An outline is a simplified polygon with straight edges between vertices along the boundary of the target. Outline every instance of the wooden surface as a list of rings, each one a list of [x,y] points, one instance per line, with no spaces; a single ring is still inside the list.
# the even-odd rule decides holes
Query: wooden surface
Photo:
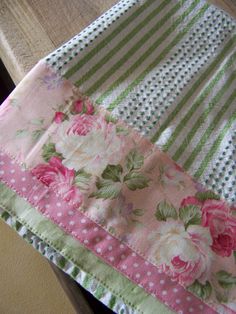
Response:
[[[0,0],[0,56],[9,72],[16,85],[24,76],[36,63],[40,59],[68,40],[80,31],[115,3],[117,0],[22,0]],[[236,0],[210,0],[210,2],[221,7],[236,17]]]
[[[235,19],[236,17],[236,0],[211,0],[207,1],[215,5],[224,10],[234,17]]]
[[[13,80],[17,84],[31,68],[35,65],[37,61],[74,36],[118,1],[115,0],[0,0],[0,57],[3,61]]]
[[[93,312],[78,311],[73,308],[72,304],[65,294],[61,286],[46,260],[41,257],[39,253],[35,250],[12,229],[4,222],[0,220],[0,266],[0,313],[3,314],[92,314]]]

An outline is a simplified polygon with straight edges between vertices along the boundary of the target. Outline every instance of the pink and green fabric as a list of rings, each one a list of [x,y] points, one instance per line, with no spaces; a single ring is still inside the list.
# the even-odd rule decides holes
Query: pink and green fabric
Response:
[[[236,313],[236,96],[235,88],[236,74],[236,23],[229,15],[204,1],[198,0],[167,1],[151,0],[130,0],[119,2],[71,40],[42,60],[35,66],[0,107],[0,216],[47,258],[51,260],[116,313],[214,313],[227,314]]]

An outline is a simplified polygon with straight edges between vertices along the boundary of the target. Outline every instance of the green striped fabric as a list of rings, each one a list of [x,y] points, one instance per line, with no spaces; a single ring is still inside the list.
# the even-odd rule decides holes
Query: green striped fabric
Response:
[[[90,27],[101,27],[104,17],[111,18],[110,28],[103,27],[96,39],[87,29],[87,36],[82,33],[73,39],[75,43],[80,37],[81,45],[71,48],[72,40],[57,52],[47,57],[47,62],[78,87],[95,102],[109,110],[138,130],[165,151],[188,172],[197,179],[231,202],[236,200],[235,160],[236,156],[234,131],[236,126],[235,117],[235,63],[236,44],[235,21],[226,13],[202,0],[156,0],[134,1],[121,1],[104,15],[94,22]],[[91,38],[91,43],[84,47],[82,43],[86,41],[86,37]],[[62,52],[66,50],[66,57],[58,59]],[[68,47],[70,47],[70,55],[68,59]],[[227,158],[227,165],[222,161]]]

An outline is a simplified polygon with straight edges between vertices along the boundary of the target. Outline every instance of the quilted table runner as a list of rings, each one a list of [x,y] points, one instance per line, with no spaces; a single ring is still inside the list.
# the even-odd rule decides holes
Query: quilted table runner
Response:
[[[230,314],[236,312],[236,118],[236,22],[226,13],[202,0],[122,0],[64,45],[40,61],[29,73],[0,107],[0,216],[35,248],[73,278],[116,313],[212,313]]]

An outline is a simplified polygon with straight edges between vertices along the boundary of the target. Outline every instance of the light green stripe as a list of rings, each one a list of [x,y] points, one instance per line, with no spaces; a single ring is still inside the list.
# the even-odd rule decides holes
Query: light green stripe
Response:
[[[190,28],[200,17],[206,11],[209,6],[205,4],[194,17],[187,25],[184,29],[177,34],[175,38],[159,55],[127,88],[118,96],[116,100],[109,105],[108,110],[112,110],[132,91],[134,87],[138,85],[153,68],[159,63],[160,63],[173,47],[180,41]],[[195,0],[191,5],[173,24],[157,41],[155,44],[157,46],[165,40],[166,36],[170,35],[174,30],[191,11],[195,8],[199,1],[200,0]],[[141,58],[137,60],[133,66],[121,77],[122,81],[130,75],[140,64],[140,62],[145,60],[148,56],[147,51]],[[114,89],[121,83],[119,79],[102,95],[101,95],[97,101],[100,104],[106,96],[107,97],[112,91]],[[153,51],[155,47],[151,46],[150,47]],[[151,52],[149,48],[150,53]]]
[[[83,282],[83,287],[86,289],[88,289],[90,284],[91,284],[92,278],[87,274],[84,279]]]
[[[214,119],[206,130],[198,143],[194,149],[189,157],[184,164],[183,167],[186,170],[188,170],[194,161],[201,150],[203,146],[207,141],[209,137],[213,131],[217,126],[217,125],[226,111],[227,111],[232,103],[236,97],[236,89],[230,96],[223,107],[221,109],[215,117]]]
[[[115,304],[116,304],[116,297],[113,295],[112,295],[109,301],[109,305],[108,305],[110,309],[113,309]]]
[[[236,70],[227,80],[224,85],[210,102],[208,106],[200,116],[194,124],[190,131],[184,139],[176,152],[172,158],[176,161],[178,160],[188,146],[194,136],[199,129],[206,120],[208,116],[208,115],[215,106],[220,100],[228,89],[234,80],[236,76]]]
[[[169,126],[176,116],[182,109],[183,108],[194,93],[201,85],[206,79],[215,69],[220,64],[227,54],[228,52],[232,47],[236,40],[236,36],[235,36],[229,40],[221,52],[214,60],[199,78],[192,86],[191,88],[178,104],[177,104],[175,108],[169,115],[162,125],[158,128],[158,130],[151,139],[151,142],[154,143],[156,142],[164,130]]]
[[[100,300],[105,294],[106,292],[104,287],[102,286],[98,286],[97,290],[96,288],[95,294],[94,294],[96,298]]]
[[[181,6],[182,5],[179,1],[162,19],[158,20],[156,24],[144,35],[141,38],[132,48],[125,53],[119,61],[118,61],[102,75],[97,82],[95,82],[86,92],[85,90],[85,94],[90,95],[92,94],[111,76],[128,60],[132,57],[132,55],[136,53],[138,49],[144,45],[146,41],[147,41],[173,16]],[[74,85],[78,86],[83,82],[80,80]],[[149,17],[143,26],[151,19]],[[114,52],[112,51],[111,58],[114,54]],[[102,65],[106,62],[106,58],[105,57],[105,61]],[[164,4],[166,5],[169,1],[168,1]],[[154,15],[155,17],[158,13],[158,12]]]
[[[199,178],[203,173],[209,162],[211,161],[213,156],[218,149],[228,130],[229,130],[233,123],[236,119],[236,111],[229,119],[227,123],[222,130],[217,138],[214,142],[210,149],[205,158],[202,162],[198,169],[195,173],[194,176],[195,178]]]
[[[163,151],[168,151],[171,146],[176,140],[176,139],[189,120],[197,109],[206,98],[211,92],[214,87],[224,75],[226,70],[232,65],[235,59],[236,54],[235,52],[219,72],[215,75],[210,82],[197,98],[195,102],[193,104],[190,109],[185,115],[179,123],[165,145],[163,147]]]
[[[76,279],[76,278],[78,275],[80,271],[79,271],[78,267],[74,266],[72,272],[71,271],[71,276]]]
[[[144,19],[129,33],[116,45],[96,64],[75,83],[76,86],[80,86],[92,76],[105,64],[123,47],[144,27],[158,14],[163,10],[165,6],[169,4],[170,2],[169,0],[165,0],[154,10]],[[134,51],[132,54],[137,50],[140,45],[135,45],[136,48],[133,47]],[[152,32],[152,30],[151,29],[148,33],[148,38],[150,38],[150,32]],[[100,85],[103,83],[101,81]],[[103,81],[102,77],[101,80]]]
[[[106,37],[93,49],[89,52],[74,66],[67,71],[64,75],[64,77],[68,79],[70,77],[77,71],[94,56],[103,48],[110,43],[111,40],[121,32],[134,20],[145,10],[153,3],[156,1],[154,0],[149,0],[141,6],[134,12],[116,28]]]

